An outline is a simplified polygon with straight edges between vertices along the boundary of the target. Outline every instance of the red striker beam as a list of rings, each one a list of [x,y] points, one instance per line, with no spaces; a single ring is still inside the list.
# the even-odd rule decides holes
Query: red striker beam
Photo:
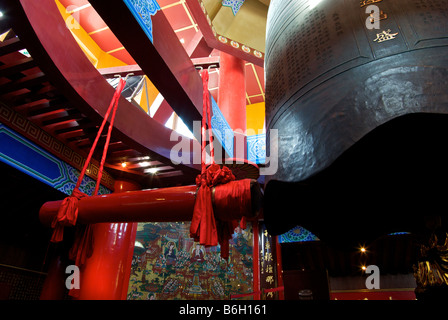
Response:
[[[77,222],[81,224],[128,222],[168,222],[191,221],[193,213],[197,187],[193,185],[150,190],[134,191],[87,197],[81,198],[78,203],[78,217]],[[252,218],[257,216],[261,208],[261,190],[259,185],[255,180],[251,180],[250,188],[251,198],[251,208],[242,214],[248,218]],[[52,201],[44,204],[41,208],[39,213],[39,217],[42,224],[49,226],[57,213],[62,201]],[[235,209],[230,202],[226,208],[215,208],[215,214],[222,216],[228,213],[240,211],[239,204],[235,203]],[[229,184],[234,184],[241,183],[242,180],[229,182]],[[219,189],[222,186],[218,186],[213,189]]]
[[[127,192],[85,197],[78,202],[78,217],[77,222],[83,224],[88,224],[110,222],[163,222],[186,221],[191,220],[194,206],[196,192],[197,186],[184,186],[150,190],[133,191]],[[51,222],[56,215],[63,200],[47,202],[41,208],[39,214],[40,221],[45,225],[51,225]]]

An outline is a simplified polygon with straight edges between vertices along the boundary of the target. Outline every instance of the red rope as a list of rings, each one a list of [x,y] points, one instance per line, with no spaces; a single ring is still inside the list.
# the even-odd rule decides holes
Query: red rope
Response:
[[[210,94],[208,89],[208,85],[209,77],[208,70],[203,70],[206,74],[204,84],[204,90],[205,94],[204,96],[206,101],[205,101],[207,113],[207,118],[209,126],[208,133],[209,131],[210,151],[211,164],[215,164],[214,155],[213,136],[211,122],[211,99]]]
[[[203,88],[203,110],[202,121],[201,136],[202,140],[201,149],[201,173],[205,173],[206,167],[206,132],[208,131],[209,135],[210,145],[210,152],[211,164],[215,164],[214,157],[213,138],[211,126],[211,119],[210,96],[208,88],[209,75],[208,70],[203,70],[202,74]],[[209,125],[209,129],[207,131],[206,124],[207,120]]]
[[[190,227],[190,236],[196,241],[205,246],[216,246],[218,243],[221,247],[221,257],[225,259],[229,258],[229,241],[232,237],[234,231],[238,224],[238,220],[243,217],[244,209],[248,208],[247,203],[250,203],[250,181],[240,181],[236,184],[230,184],[229,182],[234,181],[235,177],[230,169],[225,166],[221,167],[215,163],[214,157],[213,138],[211,124],[210,96],[208,88],[209,75],[207,70],[202,71],[203,91],[203,107],[201,135],[201,173],[196,179],[196,183],[199,187],[195,203],[192,221]],[[220,185],[220,192],[215,187],[215,204],[226,206],[230,203],[236,208],[236,203],[241,210],[233,215],[229,215],[228,211],[215,217],[212,201],[212,188]],[[207,168],[206,161],[206,148],[207,128],[206,130],[207,119],[209,127],[208,131],[210,143],[210,164]],[[245,228],[245,219],[241,219],[241,226]]]
[[[203,70],[202,74],[203,90],[203,108],[201,132],[201,174],[196,178],[196,182],[199,188],[195,203],[192,221],[190,227],[190,236],[202,245],[209,246],[216,246],[220,240],[218,234],[215,218],[213,212],[213,208],[211,196],[211,188],[221,183],[235,179],[229,169],[222,171],[214,161],[213,138],[209,128],[211,164],[207,169],[206,160],[206,123],[208,118],[210,129],[211,127],[210,102],[210,97],[208,89],[208,85],[209,75],[207,70]]]
[[[118,103],[121,93],[127,81],[121,78],[120,78],[119,82],[109,106],[103,120],[93,144],[81,172],[76,185],[74,189],[79,189],[79,188],[92,157],[100,137],[111,112],[113,109],[113,115],[110,123],[109,128],[107,139],[105,146],[106,152],[110,140],[111,128],[113,124]],[[102,175],[104,160],[102,159],[100,168],[98,173],[97,182],[96,188],[94,194],[97,194]],[[105,157],[105,153],[103,151],[103,158]]]
[[[122,91],[123,90],[126,83],[126,80],[120,78],[120,80],[116,90],[112,101],[111,104],[114,103],[114,106],[111,119],[110,122],[105,144],[101,161],[97,179],[96,187],[93,195],[97,195],[99,190],[101,180],[105,161],[110,141],[114,122],[119,99]]]
[[[107,149],[110,141],[111,133],[120,95],[127,81],[120,78],[119,82],[114,94],[90,151],[79,176],[77,183],[70,196],[64,199],[58,211],[57,215],[52,222],[53,232],[50,242],[59,242],[63,240],[63,230],[65,226],[75,226],[78,214],[78,201],[87,195],[78,190],[80,186],[90,162],[103,130],[112,111],[112,117],[110,123],[102,158],[97,178],[94,195],[97,194],[101,181]],[[91,235],[90,226],[87,226],[84,231],[80,232],[75,238],[75,242],[70,255],[77,257],[75,262],[78,266],[82,265],[91,252],[91,247],[93,243],[93,239]]]

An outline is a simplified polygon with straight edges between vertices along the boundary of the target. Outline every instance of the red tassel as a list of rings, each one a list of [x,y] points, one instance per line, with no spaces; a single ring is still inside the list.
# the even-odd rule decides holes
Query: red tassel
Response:
[[[63,232],[65,226],[73,226],[76,224],[78,213],[78,201],[87,195],[75,188],[70,196],[65,198],[62,203],[57,215],[52,222],[51,226],[54,230],[51,238],[51,242],[59,242],[63,240]]]
[[[195,203],[193,217],[192,222],[190,228],[190,235],[194,240],[199,242],[201,245],[210,246],[216,246],[218,243],[218,237],[215,219],[213,213],[211,194],[211,191],[209,187],[205,185],[201,185],[199,189]]]
[[[221,167],[214,161],[213,138],[211,131],[211,121],[210,98],[208,88],[208,82],[209,78],[208,71],[204,70],[202,74],[203,88],[203,107],[201,139],[201,174],[197,176],[196,183],[199,188],[194,208],[193,216],[190,228],[190,236],[202,245],[209,246],[214,246],[219,243],[221,247],[221,257],[225,259],[229,258],[229,241],[232,237],[234,231],[238,224],[237,220],[225,221],[215,220],[215,216],[213,210],[211,188],[220,185],[226,184],[235,180],[235,177],[230,169],[225,166]],[[205,162],[206,132],[206,122],[207,118],[209,123],[210,148],[211,164],[207,169]],[[241,201],[241,197],[246,195],[238,188],[227,201]],[[245,228],[245,219],[241,219],[241,226]],[[242,216],[236,213],[239,219]],[[216,202],[216,191],[215,193],[215,204]],[[232,196],[238,194],[235,198]]]
[[[87,258],[91,256],[93,252],[93,246],[94,240],[92,226],[90,225],[79,225],[77,227],[74,244],[73,245],[69,252],[69,258],[75,261],[76,266],[82,266],[86,262]]]
[[[215,204],[219,203],[220,206],[225,207],[228,203],[237,201],[241,210],[239,212],[229,213],[228,217],[220,217],[216,218],[213,209],[211,188],[228,184],[230,182],[235,180],[235,177],[229,168],[224,166],[222,168],[217,164],[211,164],[203,174],[197,176],[196,181],[199,188],[195,203],[192,221],[190,227],[190,236],[197,242],[205,246],[214,246],[218,244],[221,246],[221,257],[225,259],[229,258],[229,242],[233,235],[235,228],[240,225],[242,229],[246,229],[246,221],[242,214],[250,204],[250,180],[242,180],[236,185],[229,184],[226,188],[221,187],[219,192],[215,188]],[[235,204],[230,206],[235,207]]]

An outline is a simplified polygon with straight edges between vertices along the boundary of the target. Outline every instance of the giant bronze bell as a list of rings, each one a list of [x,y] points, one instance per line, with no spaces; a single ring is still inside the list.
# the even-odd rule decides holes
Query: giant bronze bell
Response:
[[[278,171],[266,179],[264,215],[267,229],[272,235],[278,235],[299,224],[315,233],[321,240],[351,248],[361,242],[371,241],[382,235],[395,232],[425,233],[425,223],[435,216],[441,216],[443,221],[437,230],[446,228],[448,185],[448,16],[448,0],[298,0],[294,1],[272,0],[268,12],[265,65],[266,81],[266,106],[268,151],[278,150]],[[269,141],[272,128],[278,130],[278,140]]]

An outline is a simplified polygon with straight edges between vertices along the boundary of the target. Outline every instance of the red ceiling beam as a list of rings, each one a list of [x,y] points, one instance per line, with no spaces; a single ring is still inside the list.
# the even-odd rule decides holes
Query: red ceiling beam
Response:
[[[218,56],[214,56],[210,57],[198,58],[193,58],[192,61],[196,68],[199,67],[206,69],[209,67],[214,66],[215,68],[219,68],[220,64],[220,57]]]
[[[29,0],[5,0],[2,8],[5,15],[11,18],[14,30],[26,44],[27,48],[40,67],[52,82],[58,85],[58,89],[85,115],[98,123],[102,121],[115,90],[94,67],[84,54],[66,26],[56,5],[53,0],[43,0],[39,1]],[[172,131],[145,114],[141,109],[137,108],[124,98],[120,97],[113,134],[127,145],[145,154],[151,153],[153,157],[168,163],[171,150],[179,141],[169,141]],[[190,164],[180,165],[186,172],[196,173],[200,168],[200,164],[193,164],[193,154],[189,153]],[[153,62],[155,70],[163,66]],[[193,145],[196,141],[190,140],[191,146],[190,150],[194,150]],[[172,74],[163,74],[172,80]],[[151,55],[146,55],[147,59],[151,61]],[[183,112],[192,110],[186,108]],[[192,119],[191,113],[188,118]],[[106,2],[108,6],[112,3]],[[147,49],[142,51],[147,53]]]
[[[136,76],[140,75],[144,75],[144,73],[140,66],[135,64],[136,65],[130,65],[115,67],[106,68],[98,69],[99,72],[106,78],[112,78],[116,76],[114,75],[120,75],[123,77],[130,73],[132,73]]]
[[[213,50],[213,48],[209,47],[204,37],[201,32],[196,32],[195,36],[193,38],[187,46],[186,51],[189,57],[193,58],[204,57],[208,57],[211,53]]]
[[[56,88],[49,84],[44,83],[45,87],[38,89],[33,88],[29,90],[25,89],[15,92],[5,94],[1,93],[1,97],[8,101],[8,103],[17,110],[17,109],[26,108],[29,103],[35,102],[41,100],[48,100],[48,98],[57,95]]]
[[[41,72],[37,72],[37,73],[32,74],[18,80],[9,82],[0,86],[0,92],[10,92],[18,90],[25,88],[31,87],[42,82],[46,80],[46,76],[45,74]]]
[[[22,59],[17,60],[10,64],[6,64],[0,67],[0,77],[4,77],[12,75],[23,71],[35,67],[36,65],[35,61],[31,58],[27,57],[25,57]]]
[[[0,43],[0,56],[1,56],[24,49],[24,44],[20,42],[20,39],[18,38],[12,38],[1,42]]]
[[[160,123],[165,124],[168,120],[172,114],[172,110],[166,100],[163,100],[163,101],[154,115],[153,119],[157,121]]]
[[[115,67],[97,69],[105,78],[112,78],[118,75],[123,76],[123,77],[130,73],[132,73],[136,76],[145,74],[138,64],[134,65],[131,65]],[[208,68],[208,66],[212,65],[216,65],[216,67],[219,67],[219,56],[214,56],[210,57],[192,58],[191,60],[194,66],[196,67],[200,66],[204,68]],[[0,74],[2,69],[0,67]]]
[[[153,16],[151,16],[153,28],[153,43],[148,37],[123,0],[112,0],[108,1],[90,0],[91,4],[112,31],[164,97],[175,112],[179,115],[191,131],[193,127],[193,121],[200,121],[202,117],[202,82],[189,57],[162,11],[160,10]]]

